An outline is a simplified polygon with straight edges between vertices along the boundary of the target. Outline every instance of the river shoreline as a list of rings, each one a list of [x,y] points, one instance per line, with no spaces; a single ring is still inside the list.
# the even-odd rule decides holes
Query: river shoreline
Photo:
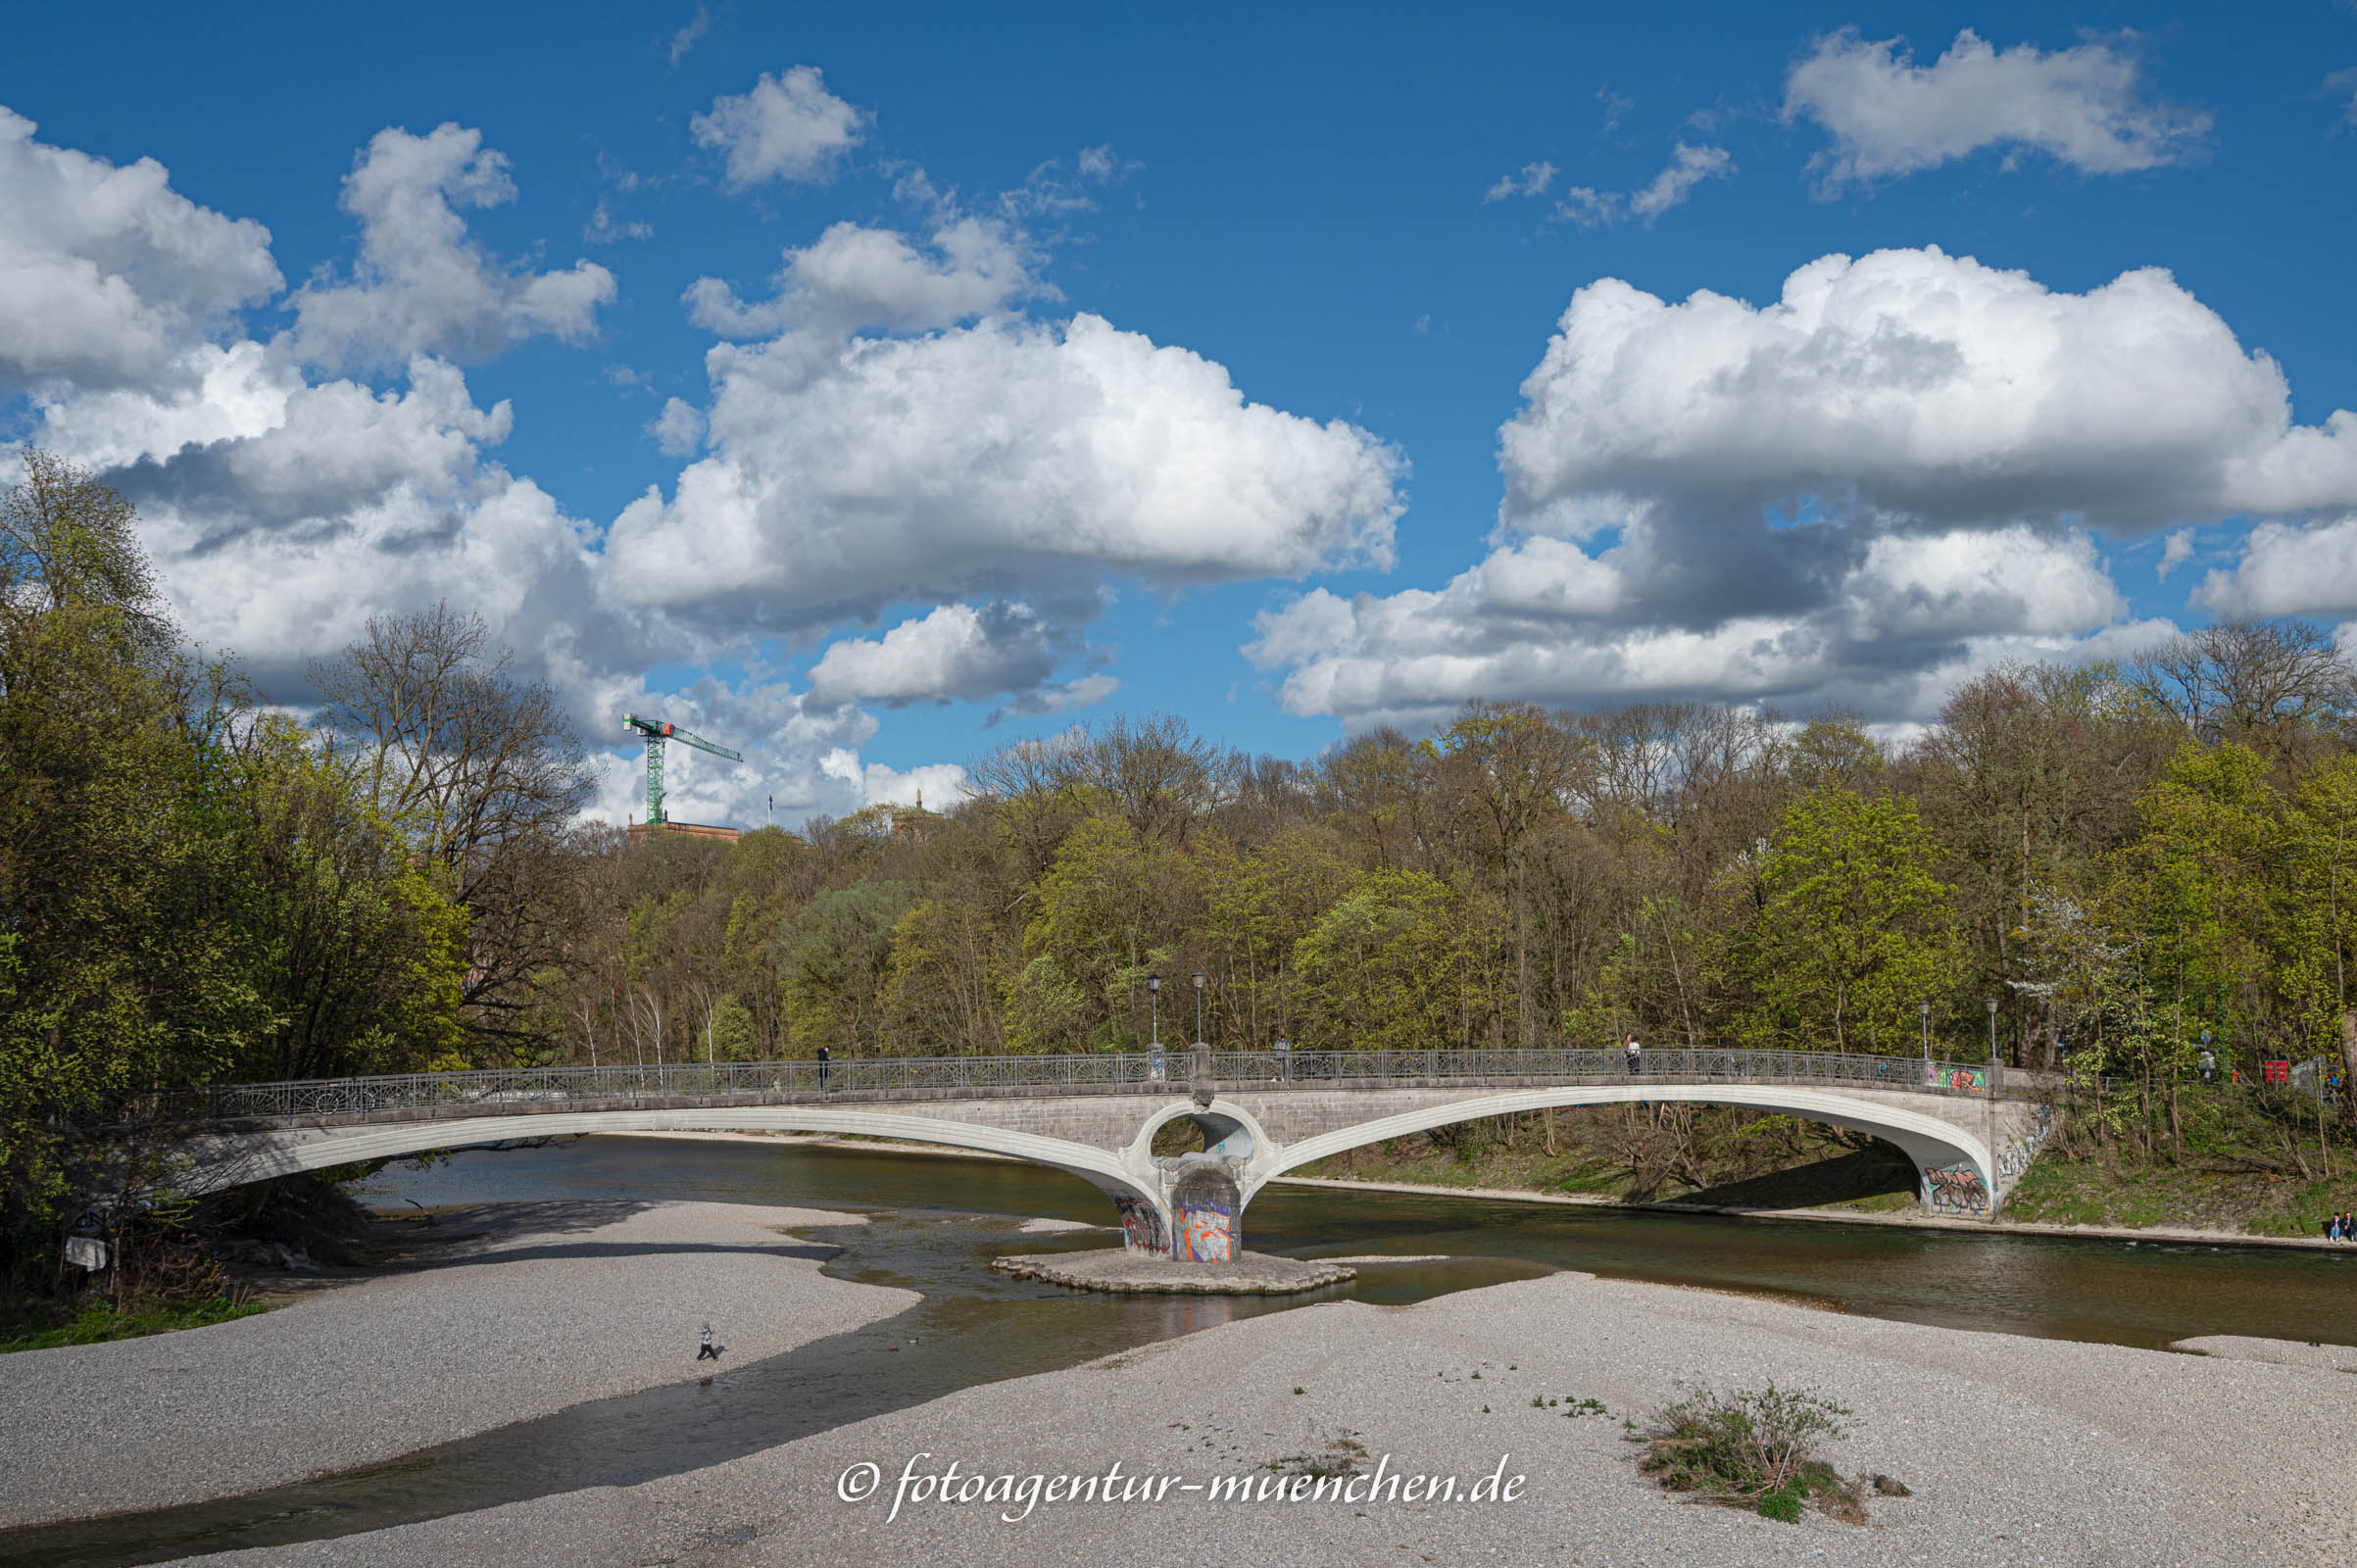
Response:
[[[2010,1234],[2038,1237],[2158,1242],[2261,1249],[2357,1252],[2357,1246],[2307,1237],[2265,1237],[2194,1227],[2072,1226],[2038,1222],[1965,1219],[1905,1212],[1876,1213],[1820,1207],[1780,1209],[1660,1201],[1634,1202],[1597,1196],[1524,1189],[1453,1186],[1349,1178],[1287,1176],[1276,1177],[1270,1185],[1435,1196],[1650,1213],[1703,1214],[1804,1223],[1931,1229],[1971,1234]],[[1015,1156],[908,1143],[807,1133],[768,1133],[713,1129],[691,1131],[628,1131],[595,1135],[605,1137],[706,1140],[795,1145],[936,1157],[1009,1161]]]

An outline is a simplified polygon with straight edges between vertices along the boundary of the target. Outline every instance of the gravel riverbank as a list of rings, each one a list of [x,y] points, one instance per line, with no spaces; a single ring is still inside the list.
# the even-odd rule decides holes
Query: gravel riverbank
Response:
[[[1066,1371],[975,1389],[721,1465],[627,1489],[587,1491],[340,1540],[204,1560],[217,1563],[424,1565],[514,1563],[729,1565],[1208,1561],[1236,1564],[2307,1564],[2357,1561],[2357,1525],[2345,1504],[2345,1458],[2357,1446],[2357,1385],[2337,1370],[1939,1329],[1692,1290],[1563,1274],[1391,1308],[1337,1302],[1234,1323]],[[1675,1499],[1639,1474],[1622,1425],[1701,1385],[1753,1389],[1768,1382],[1819,1391],[1855,1411],[1855,1435],[1834,1452],[1842,1470],[1895,1475],[1914,1495],[1873,1499],[1864,1528],[1811,1516],[1795,1526]],[[1498,1467],[1528,1478],[1518,1498],[1494,1503],[1210,1501],[1177,1488],[1306,1457],[1324,1464],[1351,1454],[1346,1440],[1391,1469],[1477,1479]],[[1017,1523],[1001,1520],[1009,1505],[910,1503],[888,1519],[897,1477],[919,1452],[919,1474],[958,1461],[961,1475],[1178,1475],[1159,1502],[1042,1503]],[[846,1503],[837,1488],[867,1463],[882,1473],[877,1495]]]
[[[443,1214],[437,1229],[457,1239],[433,1265],[328,1290],[261,1316],[148,1338],[0,1356],[0,1445],[7,1456],[0,1528],[225,1496],[375,1461],[582,1402],[696,1376],[698,1326],[708,1318],[735,1366],[902,1311],[915,1296],[821,1277],[826,1250],[780,1233],[787,1226],[858,1222],[840,1213],[712,1202],[559,1201],[489,1205]]]

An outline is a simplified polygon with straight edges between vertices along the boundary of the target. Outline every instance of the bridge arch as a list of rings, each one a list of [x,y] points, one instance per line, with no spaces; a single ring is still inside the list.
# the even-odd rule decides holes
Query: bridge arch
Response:
[[[1249,1164],[1242,1187],[1247,1204],[1268,1182],[1288,1170],[1363,1146],[1467,1120],[1545,1109],[1653,1102],[1742,1105],[1863,1132],[1896,1145],[1916,1166],[1920,1190],[1927,1194],[1941,1182],[1934,1174],[1968,1171],[1980,1188],[1980,1212],[1989,1213],[1999,1191],[1995,1165],[1986,1141],[1951,1122],[1863,1097],[1778,1083],[1677,1084],[1634,1082],[1514,1091],[1429,1105],[1323,1132],[1272,1150],[1264,1139],[1258,1147],[1268,1152]]]
[[[544,1112],[216,1136],[183,1146],[177,1191],[193,1196],[334,1165],[509,1141],[622,1131],[675,1132],[712,1130],[836,1133],[890,1138],[1008,1156],[1065,1171],[1092,1183],[1120,1204],[1125,1198],[1160,1212],[1159,1196],[1125,1167],[1119,1154],[1072,1141],[940,1117],[802,1105],[677,1109]]]
[[[1205,1153],[1246,1162],[1276,1147],[1260,1122],[1250,1110],[1228,1100],[1215,1098],[1205,1106],[1190,1101],[1175,1102],[1149,1114],[1122,1156],[1128,1169],[1142,1171],[1154,1169],[1152,1149],[1155,1137],[1162,1127],[1181,1118],[1193,1119],[1203,1134]]]

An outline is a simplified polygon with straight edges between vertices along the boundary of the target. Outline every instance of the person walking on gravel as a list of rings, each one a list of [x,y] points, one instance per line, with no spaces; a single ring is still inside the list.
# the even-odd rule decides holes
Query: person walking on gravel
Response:
[[[710,1323],[707,1321],[702,1324],[700,1344],[696,1358],[700,1361],[708,1358],[717,1361],[720,1357],[720,1348],[714,1342],[713,1332]]]

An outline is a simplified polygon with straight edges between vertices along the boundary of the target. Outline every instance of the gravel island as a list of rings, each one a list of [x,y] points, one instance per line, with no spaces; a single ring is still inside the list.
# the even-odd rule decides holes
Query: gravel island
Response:
[[[730,1462],[631,1488],[588,1490],[367,1535],[203,1560],[290,1566],[561,1563],[570,1568],[956,1562],[966,1565],[1193,1560],[1288,1568],[1383,1562],[1615,1565],[2120,1565],[2308,1564],[2357,1562],[2357,1523],[2345,1503],[2345,1457],[2357,1447],[2357,1390],[2339,1370],[1953,1330],[1693,1290],[1563,1273],[1392,1308],[1341,1301],[1251,1318],[1044,1376],[983,1386]],[[1819,1392],[1852,1410],[1854,1434],[1831,1452],[1842,1471],[1895,1476],[1913,1495],[1871,1498],[1865,1527],[1809,1515],[1795,1525],[1678,1499],[1639,1473],[1625,1425],[1698,1388],[1754,1389],[1768,1382]],[[1499,1502],[1212,1500],[1189,1484],[1347,1470],[1487,1477],[1503,1463],[1519,1494]],[[961,1476],[1177,1477],[1156,1500],[948,1504],[922,1496],[891,1509],[902,1474],[936,1474],[955,1461]]]
[[[1280,1295],[1304,1293],[1356,1279],[1354,1268],[1328,1261],[1303,1261],[1246,1250],[1226,1264],[1177,1262],[1117,1248],[1078,1252],[1009,1255],[994,1259],[992,1267],[998,1271],[1076,1289],[1115,1293],[1207,1295]]]
[[[0,1428],[7,1458],[0,1494],[0,1528],[226,1496],[366,1464],[581,1402],[696,1377],[699,1326],[709,1319],[734,1366],[898,1313],[917,1298],[910,1293],[823,1278],[818,1269],[831,1250],[780,1233],[787,1227],[859,1222],[842,1213],[715,1202],[569,1201],[491,1204],[440,1215],[437,1230],[457,1239],[428,1266],[330,1289],[259,1316],[159,1336],[0,1356]]]

